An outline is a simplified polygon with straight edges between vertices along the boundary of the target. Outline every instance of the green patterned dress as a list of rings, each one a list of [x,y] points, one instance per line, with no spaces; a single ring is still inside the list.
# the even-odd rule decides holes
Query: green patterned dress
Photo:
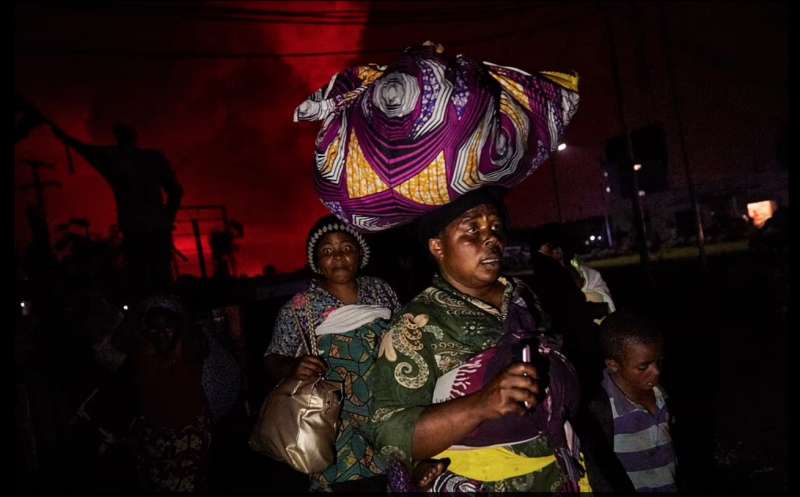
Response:
[[[329,364],[327,379],[343,382],[345,394],[336,446],[337,452],[337,461],[321,473],[311,475],[310,491],[329,491],[331,484],[383,474],[384,467],[374,456],[374,451],[364,436],[364,422],[371,417],[370,391],[366,387],[363,376],[373,363],[377,352],[376,347],[381,335],[388,327],[389,321],[377,320],[345,333],[316,336],[320,356]],[[289,357],[298,357],[308,352],[300,338],[310,330],[315,330],[334,311],[345,305],[314,279],[306,290],[297,294],[281,308],[276,321],[271,341],[264,355],[277,354]],[[358,289],[357,305],[376,305],[387,308],[395,315],[400,306],[394,290],[384,281],[376,277],[362,276],[357,279]]]
[[[381,459],[377,457],[367,437],[370,426],[372,399],[364,377],[374,361],[381,335],[388,329],[389,321],[379,319],[346,333],[325,335],[317,337],[321,358],[326,361],[329,367],[326,379],[343,383],[344,395],[339,431],[336,441],[336,462],[322,472],[312,475],[312,490],[328,490],[331,483],[335,483],[376,476],[384,473],[385,467]]]
[[[437,379],[454,368],[458,367],[477,354],[495,345],[502,335],[509,302],[519,297],[519,282],[499,278],[506,286],[503,298],[503,304],[499,310],[481,301],[460,293],[437,275],[432,285],[406,305],[394,320],[390,329],[381,341],[377,360],[366,380],[374,396],[373,429],[370,433],[375,447],[386,461],[397,458],[407,464],[411,463],[412,443],[415,425],[424,410],[431,405]],[[560,489],[564,481],[555,462],[534,473],[492,482],[484,482],[484,491],[516,491],[551,492]],[[503,446],[512,452],[530,457],[551,456],[553,452],[543,435],[523,443]]]

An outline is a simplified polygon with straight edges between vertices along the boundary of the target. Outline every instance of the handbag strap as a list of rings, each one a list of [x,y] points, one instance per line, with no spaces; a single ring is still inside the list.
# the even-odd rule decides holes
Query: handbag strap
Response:
[[[313,330],[307,329],[300,325],[296,310],[293,310],[292,314],[297,328],[304,346],[309,355],[319,356],[319,352]],[[306,323],[309,328],[312,328],[311,314],[307,300],[303,308],[306,319]]]

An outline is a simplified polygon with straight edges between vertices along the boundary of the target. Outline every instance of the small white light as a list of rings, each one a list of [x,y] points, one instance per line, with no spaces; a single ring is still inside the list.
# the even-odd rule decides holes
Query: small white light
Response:
[[[128,306],[127,305],[123,305],[122,309],[126,311],[128,310]]]
[[[585,241],[585,245],[589,245],[591,243],[588,241],[589,240]]]
[[[20,306],[21,308],[25,308],[26,306],[25,302],[23,301],[24,302],[20,302]]]
[[[591,235],[589,239],[591,240],[589,241],[594,241],[596,239],[595,235]]]
[[[610,187],[606,187],[605,190],[608,194],[609,193],[611,192],[611,188]]]
[[[568,146],[564,143],[560,143],[557,148],[558,151],[562,151],[566,149],[567,147]]]
[[[601,241],[602,240],[602,236],[598,235],[597,238],[597,240]]]
[[[608,177],[608,172],[606,171],[603,172],[604,177]]]
[[[635,170],[633,171],[638,171],[642,169],[642,165],[640,164],[634,164],[633,169]]]
[[[644,197],[645,195],[645,191],[643,190],[639,190],[638,192],[638,196],[640,197]]]

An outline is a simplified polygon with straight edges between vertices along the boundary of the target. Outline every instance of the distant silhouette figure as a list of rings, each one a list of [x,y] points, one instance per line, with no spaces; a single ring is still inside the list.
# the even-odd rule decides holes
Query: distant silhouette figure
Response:
[[[775,201],[748,205],[748,215],[753,226],[747,240],[753,266],[752,275],[748,277],[753,288],[758,290],[752,303],[763,308],[767,318],[777,320],[772,325],[783,331],[787,330],[790,292],[790,273],[789,209],[778,205]]]
[[[209,240],[212,253],[212,260],[214,268],[214,278],[227,279],[237,275],[237,271],[236,262],[234,254],[238,249],[235,240],[243,238],[244,232],[242,224],[234,220],[228,221],[223,229],[212,231],[209,237]]]
[[[263,267],[262,272],[262,276],[265,278],[270,279],[274,278],[277,274],[277,270],[274,265],[270,264],[267,264]]]
[[[172,279],[171,265],[172,233],[175,216],[180,204],[183,192],[166,157],[158,150],[138,148],[136,144],[136,131],[125,125],[116,125],[113,130],[117,145],[103,146],[86,144],[68,135],[50,122],[53,133],[68,146],[74,149],[86,159],[108,182],[115,196],[118,214],[118,224],[123,237],[123,244],[127,262],[131,292],[136,296],[142,296],[169,287]],[[162,195],[166,193],[166,203]]]

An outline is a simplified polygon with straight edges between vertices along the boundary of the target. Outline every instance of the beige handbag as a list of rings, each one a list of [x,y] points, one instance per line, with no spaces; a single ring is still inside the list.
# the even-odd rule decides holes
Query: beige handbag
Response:
[[[284,378],[265,399],[249,440],[249,446],[254,450],[279,461],[285,462],[298,471],[308,474],[320,472],[336,461],[335,443],[339,424],[339,418],[342,405],[342,383],[329,381],[321,377],[315,379],[303,380]],[[301,333],[306,350],[315,356],[319,355],[314,337]],[[298,323],[297,328],[302,330]]]

